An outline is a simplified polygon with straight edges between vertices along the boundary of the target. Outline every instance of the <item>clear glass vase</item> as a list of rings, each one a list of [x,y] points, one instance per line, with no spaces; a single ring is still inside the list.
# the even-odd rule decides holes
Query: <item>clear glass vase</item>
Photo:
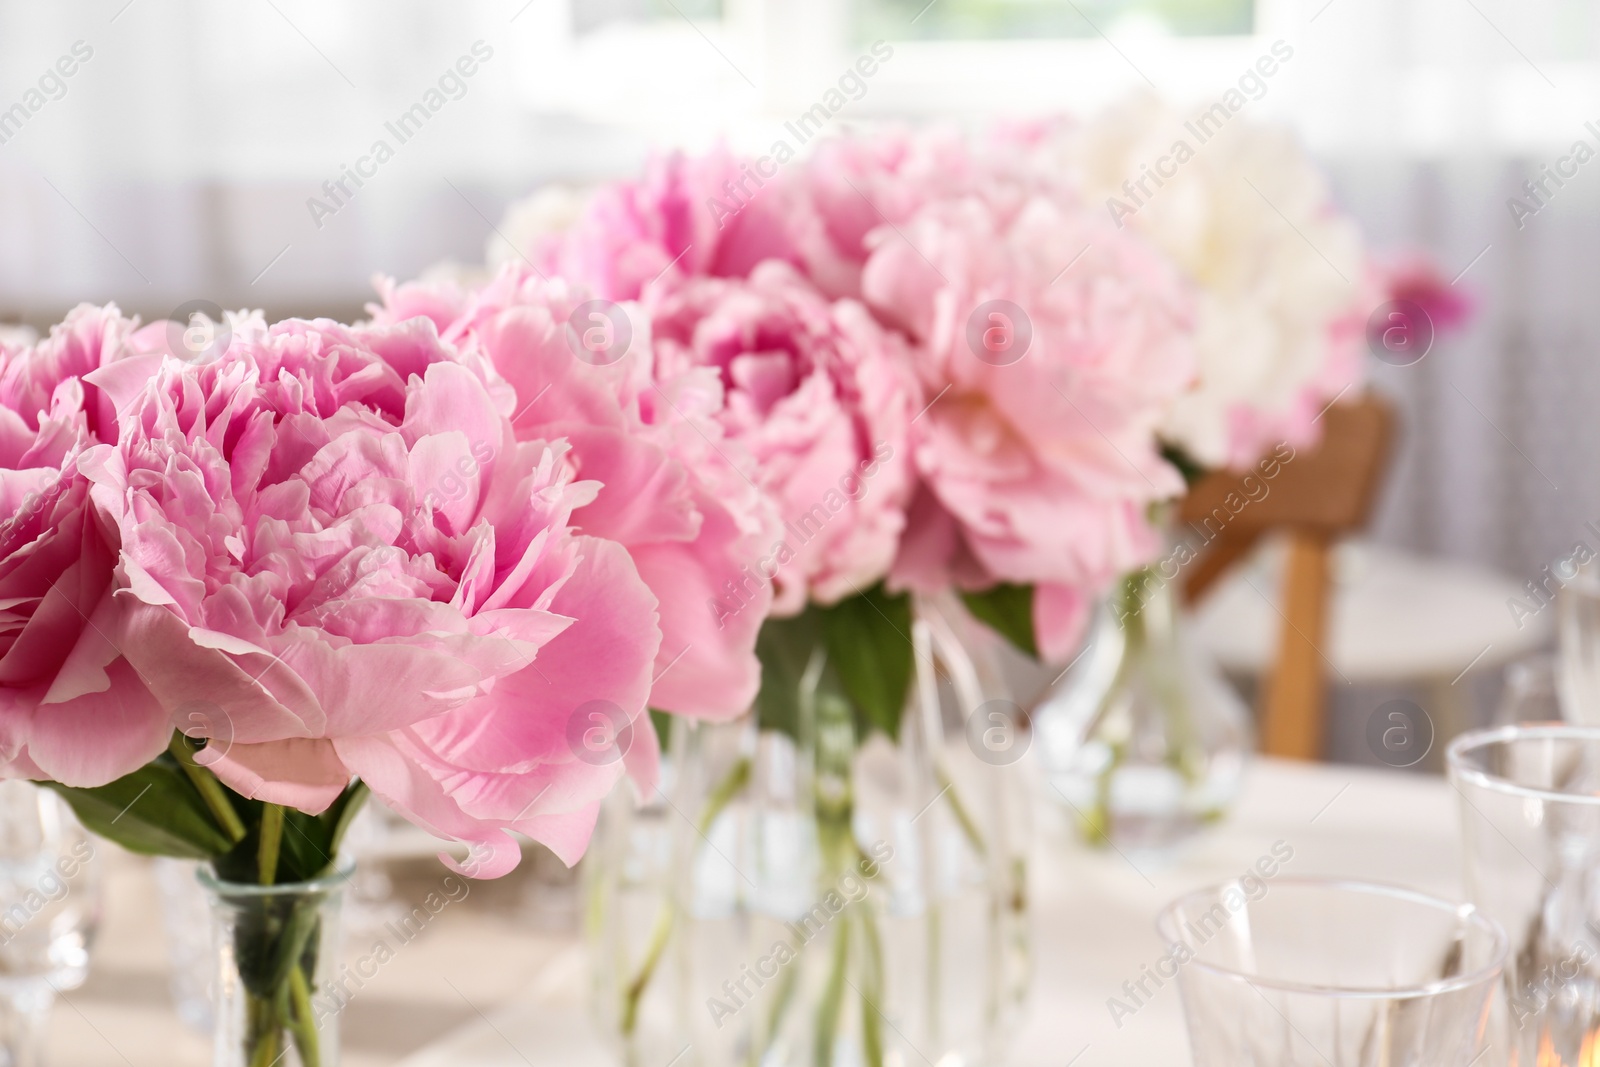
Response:
[[[198,874],[210,905],[213,946],[217,961],[213,1063],[218,1067],[335,1067],[339,1062],[339,1017],[350,991],[340,989],[334,978],[340,964],[342,903],[355,864],[346,860],[329,876],[313,881],[264,886],[220,881],[205,867]]]
[[[56,993],[81,987],[87,975],[90,951],[101,912],[101,882],[95,844],[60,798],[28,781],[0,781],[0,1067],[38,1067],[43,1061],[44,1028]]]
[[[920,601],[914,608],[915,675],[897,738],[858,738],[849,707],[804,686],[794,735],[757,729],[752,716],[729,724],[695,724],[673,718],[661,790],[643,805],[613,797],[588,864],[587,925],[594,953],[596,1005],[601,1026],[616,1037],[624,1063],[783,1067],[860,1067],[928,1062],[947,1067],[998,1062],[1028,984],[1025,787],[1016,762],[1026,743],[993,744],[995,731],[1018,730],[1021,718],[984,653],[989,639],[954,602]],[[815,659],[807,687],[822,670]]]
[[[1227,812],[1236,797],[1252,742],[1248,709],[1217,667],[1186,634],[1173,583],[1152,566],[1125,577],[1102,604],[1081,660],[1034,710],[1040,754],[1054,801],[1066,804],[1079,831],[1092,845],[1109,843],[1120,850],[1162,854]]]

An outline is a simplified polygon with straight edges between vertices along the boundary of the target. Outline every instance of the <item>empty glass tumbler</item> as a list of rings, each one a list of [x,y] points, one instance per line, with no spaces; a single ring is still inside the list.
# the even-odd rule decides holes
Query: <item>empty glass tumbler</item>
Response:
[[[1497,1042],[1505,1046],[1508,1062],[1519,1067],[1594,1067],[1600,1063],[1600,728],[1555,724],[1528,724],[1470,733],[1458,738],[1448,750],[1449,775],[1461,799],[1468,894],[1477,906],[1507,929],[1511,944],[1505,975],[1506,994],[1497,1021]]]
[[[1199,1067],[1469,1067],[1487,1050],[1490,1007],[1508,945],[1501,927],[1470,905],[1458,905],[1404,889],[1359,882],[1283,878],[1238,880],[1190,893],[1167,906],[1157,924],[1169,952],[1152,966],[1156,974],[1178,979],[1195,1063]]]

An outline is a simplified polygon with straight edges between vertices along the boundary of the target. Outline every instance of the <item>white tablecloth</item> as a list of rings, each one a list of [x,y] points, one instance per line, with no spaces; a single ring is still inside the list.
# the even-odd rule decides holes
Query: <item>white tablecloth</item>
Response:
[[[1398,883],[1453,898],[1461,893],[1458,835],[1453,793],[1442,780],[1403,773],[1261,760],[1252,768],[1241,804],[1232,818],[1216,828],[1165,869],[1140,869],[1114,852],[1091,851],[1069,841],[1064,824],[1050,817],[1040,828],[1034,876],[1037,976],[1029,1020],[1017,1035],[1012,1063],[1025,1067],[1169,1067],[1190,1062],[1177,992],[1170,983],[1132,1017],[1116,1026],[1106,1001],[1162,954],[1152,919],[1162,905],[1187,889],[1241,874],[1281,841],[1294,852],[1279,875],[1341,875]],[[405,1067],[598,1067],[608,1063],[585,1018],[582,950],[574,945],[557,951],[531,983],[500,1003],[478,1002],[482,1014],[452,1035],[403,1061]],[[459,979],[488,962],[462,960]]]
[[[1106,1001],[1162,953],[1151,920],[1162,904],[1187,889],[1241,873],[1280,840],[1295,851],[1283,874],[1333,874],[1385,880],[1455,897],[1460,889],[1455,796],[1441,780],[1403,773],[1260,760],[1252,767],[1239,809],[1165,870],[1138,870],[1117,855],[1072,844],[1059,821],[1041,824],[1033,867],[1037,972],[1031,1015],[1016,1037],[1013,1064],[1044,1067],[1171,1067],[1189,1062],[1178,997],[1170,985],[1118,1029]],[[466,900],[448,906],[362,985],[343,1014],[343,1067],[597,1067],[606,1062],[586,1020],[582,952],[573,934],[541,932],[525,879],[473,884]],[[119,854],[112,863],[105,921],[88,985],[63,997],[50,1023],[50,1062],[58,1067],[203,1067],[210,1062],[208,1042],[178,1023],[167,989],[167,958],[148,864]],[[444,871],[424,865],[396,888],[400,901],[422,900]],[[376,933],[352,930],[346,960],[353,965],[372,950]]]

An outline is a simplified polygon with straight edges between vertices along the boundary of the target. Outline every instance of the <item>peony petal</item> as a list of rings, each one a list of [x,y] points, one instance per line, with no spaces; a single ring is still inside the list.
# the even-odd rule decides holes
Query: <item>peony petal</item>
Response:
[[[545,845],[568,867],[574,866],[586,851],[593,834],[602,804],[597,801],[580,809],[557,815],[536,815],[520,821],[515,826],[517,831]],[[486,873],[476,877],[493,877]]]
[[[60,703],[41,703],[35,711],[27,743],[27,754],[46,778],[71,786],[95,788],[141,768],[165,750],[174,730],[169,716],[125,660],[117,660],[106,670],[108,685],[103,691],[85,693]]]
[[[548,803],[548,794],[542,796],[536,775],[510,775],[508,784],[529,796],[521,819],[514,813],[489,821],[465,811],[449,789],[449,783],[460,778],[458,770],[432,757],[428,749],[401,733],[377,737],[348,737],[333,742],[342,758],[384,802],[431,832],[474,844],[466,864],[444,861],[458,872],[477,878],[495,878],[506,874],[520,862],[521,850],[505,830],[512,827],[547,844],[569,864],[575,861],[586,845],[598,811],[598,799],[582,803],[569,810],[532,813],[536,806]],[[609,769],[608,776],[614,782],[617,771]]]
[[[517,388],[518,408],[512,421],[520,439],[543,436],[543,427],[565,424],[620,428],[626,424],[613,383],[599,368],[591,368],[575,358],[567,344],[564,321],[557,321],[549,307],[514,307],[494,315],[481,329],[481,340],[499,372]]]
[[[1072,586],[1050,583],[1042,583],[1034,587],[1033,616],[1036,643],[1041,660],[1046,663],[1055,664],[1067,662],[1081,643],[1089,613],[1090,599],[1083,590]]]
[[[651,671],[661,637],[656,622],[656,599],[640,578],[628,553],[615,543],[584,538],[583,559],[551,607],[574,622],[540,650],[529,666],[496,683],[493,690],[452,714],[419,725],[415,730],[442,759],[463,768],[493,773],[514,765],[574,761],[567,735],[568,720],[581,707],[598,701],[632,722],[642,715],[650,693]]]
[[[639,437],[614,430],[568,427],[564,430],[578,460],[579,475],[603,486],[595,501],[574,512],[574,521],[587,533],[625,544],[692,540],[698,532],[700,517],[694,501],[689,476],[683,465],[661,448]]]
[[[721,530],[709,532],[693,543],[637,546],[632,552],[637,566],[660,604],[662,640],[650,702],[653,707],[686,715],[725,720],[747,711],[759,687],[760,665],[753,652],[755,637],[772,604],[772,585],[748,570],[749,549],[741,549],[739,533],[725,516],[720,517]],[[740,597],[730,597],[725,589],[731,583],[742,591]]]
[[[167,608],[133,602],[124,615],[118,645],[158,699],[169,708],[199,705],[211,707],[231,738],[239,743],[255,743],[286,738],[321,736],[327,720],[315,695],[286,664],[272,654],[240,656],[198,646],[189,638],[189,628]],[[117,594],[117,600],[125,602],[126,592]]]
[[[333,744],[325,739],[287,739],[253,744],[232,744],[212,740],[196,757],[196,762],[208,768],[228,787],[247,798],[288,806],[312,815],[320,814],[344,791],[352,776],[340,761]]]
[[[526,668],[537,649],[504,636],[422,635],[412,638],[388,638],[374,643],[334,645],[315,631],[297,626],[279,644],[278,658],[291,673],[316,696],[326,721],[314,736],[378,733],[407,726],[456,708],[477,694],[490,680]]]

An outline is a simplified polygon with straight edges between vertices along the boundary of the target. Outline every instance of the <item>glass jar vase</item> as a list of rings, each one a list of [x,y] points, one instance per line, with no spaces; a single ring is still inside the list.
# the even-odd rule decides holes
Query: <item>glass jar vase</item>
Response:
[[[217,964],[213,1062],[218,1067],[335,1067],[339,1062],[339,1016],[348,994],[333,983],[340,962],[342,903],[355,864],[345,859],[329,876],[311,881],[270,885],[223,882],[204,866],[198,874],[210,907],[213,943]]]
[[[1216,665],[1187,635],[1174,584],[1152,566],[1127,575],[1102,604],[1080,661],[1034,709],[1040,755],[1053,801],[1065,804],[1082,837],[1091,844],[1109,844],[1124,851],[1162,854],[1224,814],[1236,798],[1252,741],[1247,708]]]
[[[758,730],[753,715],[725,725],[671,719],[661,786],[643,805],[615,796],[606,809],[587,871],[587,925],[593,955],[597,1015],[627,1064],[741,1065],[831,1067],[931,1061],[948,1067],[996,1062],[1027,988],[1026,796],[1017,761],[1025,749],[1020,711],[1007,699],[990,655],[992,637],[953,602],[918,600],[913,611],[914,674],[896,737],[864,732],[848,705],[814,685],[825,664],[815,656],[803,684],[794,731]]]

